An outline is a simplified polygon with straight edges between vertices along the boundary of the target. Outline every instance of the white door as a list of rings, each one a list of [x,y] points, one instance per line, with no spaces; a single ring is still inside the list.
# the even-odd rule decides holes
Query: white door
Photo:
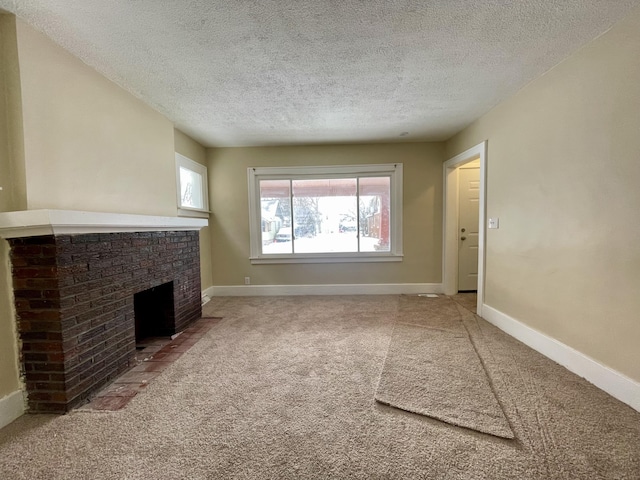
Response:
[[[479,183],[480,177],[479,162],[475,161],[460,167],[458,172],[459,178],[458,245],[458,291],[477,291],[478,285],[478,251],[479,207]]]

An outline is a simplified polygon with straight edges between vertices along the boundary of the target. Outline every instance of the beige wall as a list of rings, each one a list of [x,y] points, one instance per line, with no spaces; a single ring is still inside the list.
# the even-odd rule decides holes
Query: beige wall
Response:
[[[173,216],[177,215],[174,148],[187,148],[196,161],[205,162],[205,149],[177,134],[174,140],[174,128],[169,120],[140,101],[11,15],[0,15],[0,183],[0,211],[46,208]],[[0,398],[19,389],[20,383],[7,241],[0,239]]]
[[[18,20],[17,31],[22,96],[28,209],[48,208],[174,216],[177,212],[174,155],[174,131],[170,121],[59,47],[43,35]]]
[[[485,303],[640,382],[640,223],[637,216],[640,203],[640,22],[640,9],[631,16],[447,142],[447,159],[484,140],[488,139],[488,216],[500,218],[500,229],[487,231],[486,288]]]
[[[174,129],[174,140],[175,152],[179,153],[184,156],[202,165],[207,166],[207,150],[199,143],[178,129]]]
[[[0,211],[6,211],[21,210],[26,208],[26,186],[24,162],[19,66],[17,50],[15,17],[11,15],[0,14],[0,188]]]
[[[412,144],[397,144],[224,148],[209,150],[208,174],[210,178],[213,284],[217,286],[244,284],[244,276],[250,276],[253,285],[356,284],[395,283],[439,283],[441,278],[442,220],[442,162],[444,158],[443,144],[416,143]],[[247,167],[272,166],[389,163],[404,163],[404,196],[403,211],[404,261],[400,263],[375,263],[250,265],[247,177]]]
[[[26,188],[24,178],[24,165],[21,151],[22,141],[21,128],[19,75],[16,38],[15,33],[15,18],[11,15],[0,14],[0,187],[0,211],[9,211],[23,209],[26,205]],[[14,315],[8,252],[10,248],[5,240],[0,239],[0,400],[20,388],[16,325]]]
[[[175,152],[184,156],[205,166],[207,165],[207,156],[206,149],[196,141],[179,130],[174,129],[174,136]],[[211,258],[211,252],[212,246],[209,226],[200,230],[200,252],[201,274],[201,286],[203,290],[213,285]]]

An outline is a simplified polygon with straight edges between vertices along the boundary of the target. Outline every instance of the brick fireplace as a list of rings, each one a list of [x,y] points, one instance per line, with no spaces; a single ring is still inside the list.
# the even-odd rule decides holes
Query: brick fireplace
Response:
[[[100,388],[134,365],[136,346],[136,298],[148,297],[145,291],[154,292],[163,304],[161,316],[153,307],[145,314],[145,329],[160,332],[168,335],[180,332],[201,316],[201,298],[199,244],[199,229],[206,220],[56,211],[30,211],[0,214],[3,235],[9,242],[17,323],[21,342],[21,357],[28,401],[29,411],[63,413],[82,403]],[[7,228],[7,215],[24,214],[33,222],[26,229],[21,225]],[[39,216],[30,212],[47,212]]]

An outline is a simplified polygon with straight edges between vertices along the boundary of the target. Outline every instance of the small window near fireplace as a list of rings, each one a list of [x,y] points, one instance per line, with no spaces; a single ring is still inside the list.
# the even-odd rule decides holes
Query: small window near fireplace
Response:
[[[136,339],[136,345],[143,345],[145,341],[155,337],[168,337],[175,334],[175,316],[173,296],[173,282],[169,282],[134,294],[135,333]]]
[[[178,216],[186,216],[208,218],[209,210],[208,204],[207,171],[206,167],[188,158],[176,153],[176,169],[178,212]]]

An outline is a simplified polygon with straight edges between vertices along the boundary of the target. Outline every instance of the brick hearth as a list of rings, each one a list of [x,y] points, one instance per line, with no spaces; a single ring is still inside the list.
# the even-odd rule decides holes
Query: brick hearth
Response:
[[[107,383],[134,365],[135,349],[134,293],[173,281],[174,317],[171,322],[172,334],[181,331],[201,316],[201,296],[198,230],[184,231],[172,231],[46,235],[10,239],[16,312],[22,344],[22,358],[30,411],[63,413],[78,405]]]

